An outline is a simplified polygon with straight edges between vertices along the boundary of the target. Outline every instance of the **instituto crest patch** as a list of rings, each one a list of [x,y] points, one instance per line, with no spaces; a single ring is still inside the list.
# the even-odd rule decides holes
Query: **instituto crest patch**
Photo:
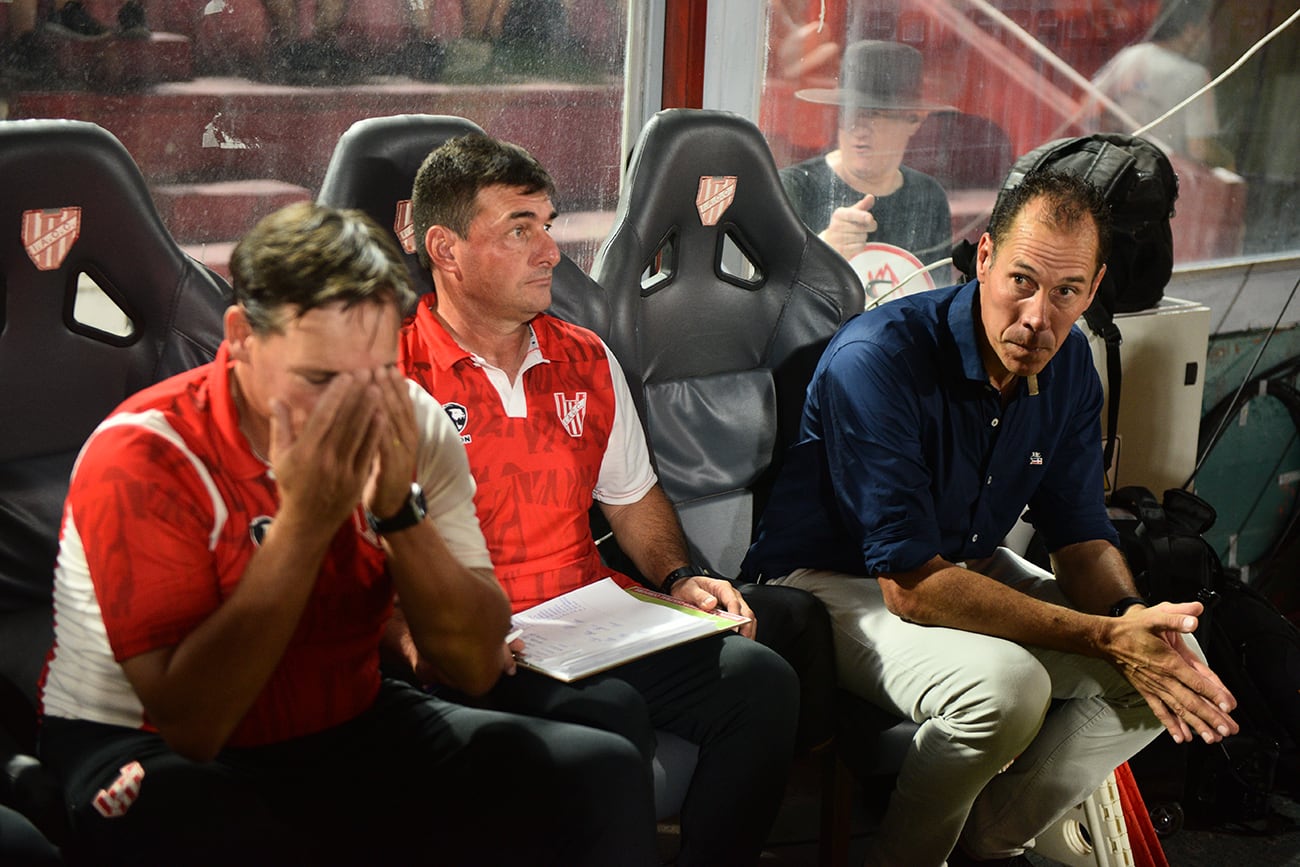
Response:
[[[701,176],[696,199],[697,210],[703,226],[715,226],[733,201],[737,187],[737,176]]]
[[[416,252],[415,233],[411,200],[407,199],[397,202],[393,229],[402,248],[408,255]]]
[[[120,775],[111,785],[98,791],[93,800],[93,807],[104,818],[119,818],[123,816],[138,797],[145,772],[139,761],[133,761],[120,768]]]
[[[571,398],[562,393],[553,393],[558,416],[565,430],[571,437],[578,438],[582,436],[587,404],[587,392],[578,392]]]
[[[62,265],[73,245],[79,237],[81,225],[81,207],[66,207],[53,209],[38,209],[25,211],[22,216],[22,242],[29,257],[38,269],[44,271],[56,270]]]

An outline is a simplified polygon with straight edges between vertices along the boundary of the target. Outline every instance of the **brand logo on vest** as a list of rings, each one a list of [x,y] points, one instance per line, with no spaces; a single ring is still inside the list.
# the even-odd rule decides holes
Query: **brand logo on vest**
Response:
[[[554,393],[554,397],[558,416],[566,432],[572,437],[577,438],[582,436],[587,404],[587,392],[576,392],[573,398],[569,398],[563,393]]]
[[[1029,460],[1029,464],[1032,466],[1043,466],[1043,458],[1040,452],[1036,451],[1032,451]]]
[[[93,800],[94,809],[106,818],[116,818],[124,816],[139,795],[145,771],[138,761],[133,761],[120,768],[120,775],[108,788],[99,790]]]
[[[396,205],[396,210],[393,228],[403,250],[410,255],[416,253],[415,232],[413,221],[412,203],[410,199],[399,201]]]
[[[249,525],[249,531],[250,537],[256,546],[260,546],[264,541],[266,533],[273,521],[273,517],[264,515],[254,518]]]
[[[468,434],[464,434],[464,430],[468,423],[468,412],[466,407],[458,403],[451,402],[443,405],[444,410],[452,422],[458,433],[460,433],[462,444],[468,444],[472,441],[472,437]]]
[[[66,207],[62,208],[25,211],[22,216],[22,240],[28,256],[39,270],[45,271],[56,270],[62,265],[71,248],[79,236],[81,221],[81,207]]]
[[[715,226],[734,199],[737,186],[737,176],[700,176],[696,205],[703,226]]]
[[[443,405],[444,410],[452,422],[458,432],[462,432],[467,425],[468,417],[468,413],[466,407],[458,403],[451,402]]]

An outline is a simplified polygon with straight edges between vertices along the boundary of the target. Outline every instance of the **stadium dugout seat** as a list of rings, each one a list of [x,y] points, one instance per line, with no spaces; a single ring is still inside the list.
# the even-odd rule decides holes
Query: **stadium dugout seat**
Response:
[[[67,826],[57,782],[34,760],[36,678],[50,645],[52,580],[63,503],[74,459],[90,431],[125,397],[161,379],[211,359],[222,337],[222,314],[229,302],[229,288],[222,279],[187,256],[164,228],[139,169],[120,142],[99,125],[69,120],[0,120],[0,271],[0,730],[0,759],[6,764],[0,803],[25,815],[56,843],[64,843]]]
[[[796,433],[807,383],[824,347],[841,324],[865,307],[864,287],[844,259],[806,227],[787,202],[769,146],[756,126],[742,117],[720,111],[673,109],[659,112],[642,130],[632,155],[611,233],[597,254],[591,275],[606,291],[610,322],[602,333],[628,375],[664,491],[676,505],[696,561],[727,575],[736,575],[786,448]],[[847,856],[851,786],[835,752],[852,759],[850,767],[864,775],[896,769],[897,759],[884,759],[883,750],[899,755],[915,728],[843,692],[837,706],[837,750],[827,750],[822,842],[822,863],[843,863]]]
[[[770,151],[758,129],[746,119],[724,112],[673,108],[659,113],[645,126],[634,149],[611,233],[597,254],[591,275],[607,293],[610,321],[605,337],[632,382],[662,486],[679,510],[696,558],[721,573],[735,575],[783,451],[796,431],[805,387],[823,348],[841,324],[864,307],[863,286],[847,263],[805,226],[787,204]]]

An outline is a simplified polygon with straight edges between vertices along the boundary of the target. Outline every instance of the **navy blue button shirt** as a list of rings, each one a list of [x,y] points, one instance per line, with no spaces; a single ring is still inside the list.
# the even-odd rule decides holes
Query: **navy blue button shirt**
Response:
[[[846,322],[825,351],[809,385],[798,439],[788,455],[741,572],[755,581],[779,577],[801,567],[869,576],[912,571],[937,555],[955,563],[992,555],[1028,503],[1035,527],[1043,534],[1049,550],[1092,539],[1119,541],[1104,508],[1100,414],[1104,397],[1085,335],[1076,327],[1038,378],[1039,394],[1030,396],[1023,378],[1006,407],[989,380],[976,342],[977,282],[904,297]]]

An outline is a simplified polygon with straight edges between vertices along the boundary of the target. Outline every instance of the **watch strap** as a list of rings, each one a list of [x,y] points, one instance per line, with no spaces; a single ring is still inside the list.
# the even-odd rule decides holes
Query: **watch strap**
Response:
[[[366,509],[366,518],[371,530],[380,535],[395,533],[417,525],[427,515],[427,503],[421,487],[418,483],[412,483],[409,496],[402,506],[395,514],[385,518],[379,518]]]
[[[1112,605],[1109,610],[1109,616],[1114,617],[1121,617],[1132,605],[1147,605],[1146,601],[1139,597],[1129,596],[1119,600]]]
[[[706,567],[693,564],[688,564],[672,571],[662,580],[658,589],[662,594],[670,594],[673,587],[680,581],[690,577],[702,576],[722,580],[730,580]]]

